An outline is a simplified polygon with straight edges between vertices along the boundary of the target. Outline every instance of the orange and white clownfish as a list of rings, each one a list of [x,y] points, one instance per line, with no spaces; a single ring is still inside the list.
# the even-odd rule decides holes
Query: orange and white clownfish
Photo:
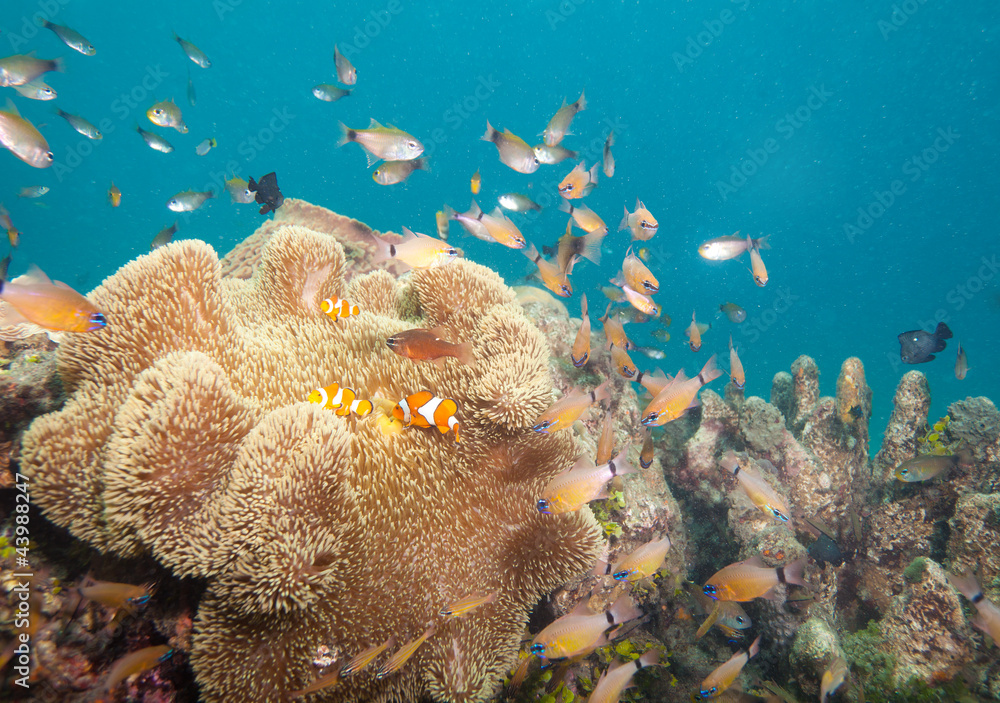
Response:
[[[345,318],[351,316],[357,315],[361,312],[358,306],[344,299],[340,299],[335,295],[323,300],[320,305],[321,311],[335,321],[339,318]]]
[[[326,387],[314,389],[307,397],[308,402],[317,404],[326,409],[335,410],[337,415],[346,416],[352,412],[360,417],[368,415],[373,409],[372,403],[368,400],[360,400],[353,389],[342,387],[335,383]]]
[[[405,426],[426,427],[435,427],[443,434],[452,429],[455,433],[455,441],[460,442],[459,429],[459,423],[455,415],[458,409],[458,405],[456,401],[450,398],[440,398],[429,391],[425,390],[408,396],[397,403],[392,410],[393,417],[401,421]]]

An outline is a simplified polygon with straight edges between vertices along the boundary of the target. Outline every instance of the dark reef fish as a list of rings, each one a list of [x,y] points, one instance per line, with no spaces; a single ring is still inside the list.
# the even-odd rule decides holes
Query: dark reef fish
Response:
[[[912,364],[922,363],[931,361],[935,358],[934,354],[944,350],[946,345],[944,340],[952,338],[952,332],[944,322],[939,322],[934,333],[929,333],[923,330],[914,330],[905,332],[897,335],[901,346],[900,355],[903,363]]]
[[[260,211],[262,215],[275,210],[283,204],[284,198],[279,188],[277,181],[275,172],[270,172],[262,177],[259,182],[255,182],[252,176],[250,177],[247,190],[255,192],[255,198],[256,202],[262,204]]]

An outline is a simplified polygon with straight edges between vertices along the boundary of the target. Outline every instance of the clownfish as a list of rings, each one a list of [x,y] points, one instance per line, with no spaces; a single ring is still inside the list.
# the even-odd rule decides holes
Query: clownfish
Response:
[[[361,417],[368,415],[374,409],[370,400],[358,400],[354,390],[340,386],[335,383],[323,388],[318,388],[311,391],[307,398],[308,402],[317,404],[326,409],[335,410],[337,415],[346,416],[352,412]]]
[[[458,409],[458,405],[456,401],[450,398],[440,398],[429,391],[425,390],[408,396],[397,403],[392,410],[393,417],[409,427],[435,427],[443,434],[453,429],[455,436],[455,441],[460,442],[459,429],[459,423],[455,415]]]
[[[335,321],[339,318],[345,318],[351,316],[357,315],[361,312],[358,306],[336,296],[325,299],[320,304],[321,311]]]
[[[590,338],[591,326],[588,311],[586,294],[581,295],[581,313],[582,323],[575,340],[571,352],[571,359],[574,366],[580,368],[586,364],[590,355]]]
[[[758,636],[748,650],[742,650],[733,655],[728,661],[718,667],[703,680],[700,690],[692,695],[691,699],[695,701],[718,697],[731,686],[749,660],[759,652],[760,635]]]

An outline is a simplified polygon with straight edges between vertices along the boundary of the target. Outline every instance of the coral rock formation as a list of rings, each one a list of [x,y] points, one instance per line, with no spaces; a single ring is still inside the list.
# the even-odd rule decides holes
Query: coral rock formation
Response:
[[[873,480],[877,483],[886,484],[895,481],[893,471],[901,462],[914,456],[917,452],[918,445],[917,440],[927,423],[927,416],[930,404],[930,392],[925,375],[919,371],[908,371],[900,381],[893,400],[894,409],[884,435],[881,447],[873,462]]]
[[[529,610],[540,596],[591,567],[603,542],[590,511],[549,517],[535,510],[536,497],[551,477],[571,464],[577,452],[569,432],[545,437],[524,428],[551,399],[546,343],[513,302],[513,294],[493,271],[466,261],[412,274],[406,286],[384,271],[355,276],[348,286],[344,248],[338,238],[286,223],[273,227],[248,280],[221,277],[220,263],[209,245],[191,240],[171,244],[128,264],[91,294],[110,321],[99,333],[70,336],[59,350],[59,366],[71,395],[65,409],[37,419],[25,437],[22,469],[32,482],[34,498],[49,518],[99,548],[123,556],[150,553],[178,574],[207,578],[208,589],[197,615],[191,658],[204,700],[276,701],[311,682],[319,673],[311,662],[322,645],[346,658],[393,635],[399,644],[419,635],[447,603],[475,591],[498,591],[497,599],[462,620],[447,620],[399,673],[378,681],[369,670],[315,697],[330,701],[442,699],[477,702],[489,696],[517,650]],[[459,401],[462,443],[429,428],[383,437],[373,418],[342,417],[302,401],[312,388],[335,382],[350,386],[362,397],[397,399],[425,388]],[[443,324],[454,338],[472,340],[479,364],[473,369],[450,359],[443,367],[402,358],[385,346],[386,337],[408,327]],[[334,322],[319,311],[319,301],[333,294],[358,302],[363,312]],[[420,319],[402,320],[403,311],[419,312]]]

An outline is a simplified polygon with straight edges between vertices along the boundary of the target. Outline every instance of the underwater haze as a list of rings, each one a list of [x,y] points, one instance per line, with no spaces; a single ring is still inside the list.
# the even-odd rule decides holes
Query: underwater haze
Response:
[[[665,344],[649,335],[656,322],[625,327],[640,345],[662,348],[663,361],[632,354],[639,367],[696,373],[713,353],[725,363],[731,334],[746,369],[748,395],[769,396],[772,377],[805,353],[821,368],[821,392],[832,396],[839,367],[847,356],[861,357],[874,395],[872,433],[878,443],[899,378],[913,367],[926,373],[933,394],[932,421],[954,400],[981,395],[1000,399],[1000,240],[997,236],[1000,32],[1000,5],[927,0],[763,3],[754,1],[620,2],[533,0],[504,5],[461,2],[266,2],[262,0],[180,0],[162,3],[97,3],[80,0],[7,1],[0,5],[0,53],[65,59],[65,71],[44,76],[59,97],[48,103],[4,92],[49,141],[56,164],[42,171],[0,151],[0,195],[23,238],[13,255],[12,276],[33,264],[84,292],[145,251],[158,231],[178,219],[178,238],[201,238],[224,254],[264,221],[256,206],[231,203],[222,181],[276,172],[283,193],[361,220],[378,230],[435,232],[435,211],[468,209],[472,173],[482,174],[481,207],[489,212],[502,192],[521,191],[546,207],[536,216],[510,215],[535,247],[553,247],[567,225],[555,188],[574,162],[543,166],[526,176],[500,163],[495,145],[480,140],[489,121],[534,143],[560,104],[586,92],[587,103],[563,142],[591,166],[613,128],[617,168],[585,200],[609,225],[601,267],[582,261],[573,272],[570,313],[579,316],[579,293],[587,294],[594,323],[607,304],[600,290],[617,273],[631,237],[616,226],[639,197],[660,222],[646,262],[661,283],[656,299],[673,321]],[[362,129],[372,118],[405,130],[423,142],[431,171],[414,173],[401,185],[379,186],[357,145],[338,146],[341,122]],[[734,232],[769,237],[767,286],[755,286],[747,258],[713,263],[698,256],[699,243]],[[469,258],[498,270],[512,286],[536,270],[520,252],[469,237],[453,224],[450,238]],[[933,328],[944,320],[955,335],[935,360],[915,367],[901,363],[898,333]],[[313,85],[335,82],[334,43],[359,70],[352,95],[332,104],[312,97]],[[70,26],[94,43],[96,56],[79,55],[34,22],[35,17]],[[190,132],[154,127],[144,114],[155,101],[174,98]],[[175,215],[165,205],[176,192],[210,188],[218,195],[197,211]],[[104,138],[91,142],[53,113],[53,105],[102,127]],[[698,353],[690,351],[683,333],[693,312],[711,326]],[[172,31],[200,47],[213,63],[205,70],[188,59],[172,37]],[[174,153],[151,151],[134,131],[136,125],[169,139]],[[747,321],[735,325],[717,311],[728,300],[747,309]],[[959,341],[969,357],[969,377],[958,381],[953,370]],[[49,186],[37,200],[17,197],[21,187]],[[111,181],[122,191],[121,207],[112,208],[106,196]],[[211,136],[219,145],[201,157],[194,147]],[[196,92],[196,105],[187,101],[189,75]]]

